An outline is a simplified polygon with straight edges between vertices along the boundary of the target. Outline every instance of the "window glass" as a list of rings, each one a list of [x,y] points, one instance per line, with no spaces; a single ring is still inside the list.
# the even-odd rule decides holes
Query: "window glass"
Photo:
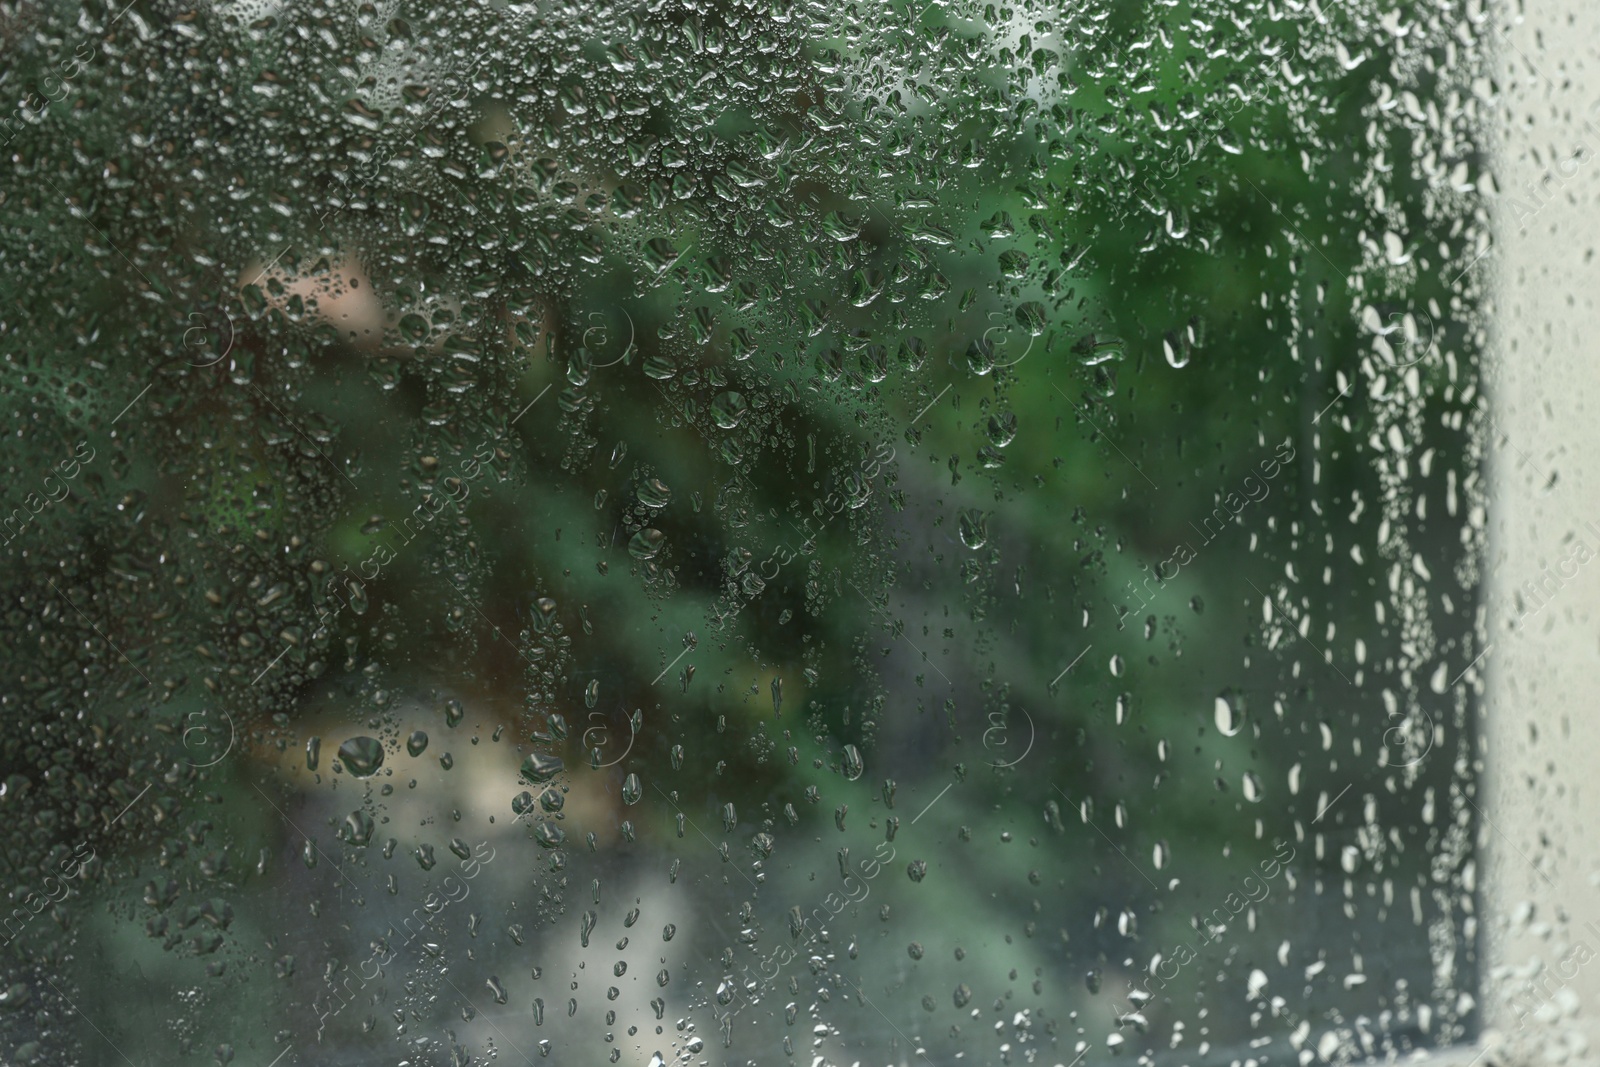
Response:
[[[1454,5],[1163,0],[1153,3],[473,2],[15,3],[5,13],[0,335],[6,425],[0,787],[7,892],[0,1053],[5,1062],[840,1064],[1346,1062],[1477,1040],[1476,695],[1484,664],[1486,153],[1494,83],[1483,11]]]

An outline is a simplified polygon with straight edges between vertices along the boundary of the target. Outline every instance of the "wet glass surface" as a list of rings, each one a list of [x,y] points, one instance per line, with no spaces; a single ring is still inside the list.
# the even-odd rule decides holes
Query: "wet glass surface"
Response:
[[[1024,1064],[1349,1062],[1477,1039],[1477,697],[1484,668],[1486,149],[1495,68],[1485,14],[1447,5],[818,3],[136,3],[3,7],[3,94],[4,676],[0,774],[7,908],[0,1060],[22,1064]]]

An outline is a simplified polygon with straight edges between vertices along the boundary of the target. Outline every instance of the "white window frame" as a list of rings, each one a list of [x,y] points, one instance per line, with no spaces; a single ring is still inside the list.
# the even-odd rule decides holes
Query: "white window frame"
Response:
[[[1574,538],[1583,538],[1600,559],[1600,506],[1600,419],[1592,409],[1600,312],[1590,294],[1600,288],[1600,264],[1587,261],[1600,242],[1600,167],[1585,166],[1600,153],[1600,81],[1592,0],[1542,0],[1525,5],[1490,4],[1492,96],[1479,101],[1489,127],[1494,189],[1486,190],[1494,239],[1474,288],[1490,297],[1486,379],[1493,426],[1486,451],[1490,506],[1484,574],[1486,653],[1475,675],[1481,704],[1475,876],[1479,984],[1473,993],[1483,1028],[1478,1043],[1426,1053],[1419,1062],[1447,1067],[1528,1067],[1561,1061],[1580,1064],[1600,1062],[1600,1032],[1593,1007],[1600,1002],[1600,854],[1592,845],[1596,805],[1586,788],[1600,743],[1596,674],[1600,566],[1573,566]],[[1549,584],[1546,568],[1562,565],[1554,594],[1526,618],[1528,582]]]

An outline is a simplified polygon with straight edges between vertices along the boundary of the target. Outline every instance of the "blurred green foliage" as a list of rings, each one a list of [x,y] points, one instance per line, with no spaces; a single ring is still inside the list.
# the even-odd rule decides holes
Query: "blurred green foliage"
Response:
[[[1373,761],[1397,721],[1378,693],[1403,692],[1456,751],[1471,742],[1463,705],[1412,684],[1410,637],[1380,607],[1392,560],[1373,548],[1394,484],[1370,460],[1384,417],[1352,381],[1392,381],[1361,321],[1449,300],[1448,273],[1374,265],[1380,227],[1425,250],[1460,238],[1462,207],[1437,198],[1416,165],[1422,134],[1375,124],[1394,81],[1451,45],[1443,15],[1415,12],[1415,37],[1371,43],[1366,16],[1176,3],[1058,10],[700,4],[405,7],[162,7],[139,2],[125,10],[20,4],[6,13],[14,97],[83,37],[102,59],[12,139],[0,187],[10,302],[0,317],[14,486],[84,437],[107,453],[67,504],[37,516],[6,572],[9,735],[0,743],[9,866],[20,892],[50,849],[96,841],[95,907],[59,917],[71,951],[28,938],[8,948],[8,968],[33,999],[0,1023],[18,1062],[95,1062],[104,1049],[61,1008],[68,985],[106,1036],[202,1058],[248,1043],[252,1061],[290,1035],[304,1062],[387,1062],[403,1036],[441,1064],[488,1037],[440,976],[513,985],[513,1047],[553,1040],[563,1056],[609,1057],[600,992],[544,992],[550,1017],[532,1027],[528,972],[609,886],[637,879],[696,920],[664,952],[662,996],[730,1063],[798,1055],[784,999],[845,1034],[828,1056],[998,1055],[963,1006],[1035,1012],[1056,1061],[1115,1040],[1160,1049],[1184,1020],[1217,1050],[1398,1004],[1395,1047],[1459,1036],[1474,1025],[1447,1006],[1428,1036],[1394,989],[1429,990],[1428,922],[1461,923],[1454,905],[1430,897],[1422,922],[1388,909],[1430,876],[1415,799],[1452,778],[1448,762]],[[388,1008],[338,1015],[309,1050],[333,960],[367,957],[361,937],[413,909],[417,887],[380,891],[414,844],[502,834],[522,782],[398,754],[419,723],[436,736],[561,754],[571,817],[519,821],[519,849],[487,870],[485,938],[445,934],[387,989]],[[716,987],[788,937],[785,912],[822,901],[841,846],[866,854],[901,819],[896,860],[789,991],[761,991],[720,1038]],[[1149,1030],[1108,1017],[1155,952],[1171,952],[1283,841],[1298,855],[1260,913],[1146,1009]],[[395,858],[339,841],[333,750],[357,732],[382,737],[441,827],[402,829],[398,777],[360,801],[408,842]],[[1473,335],[1444,319],[1408,415],[1413,448],[1443,455],[1416,492],[1472,470],[1464,411]],[[1476,550],[1453,517],[1409,531],[1433,571],[1434,648],[1467,640],[1473,590],[1449,587]],[[1284,980],[1294,1019],[1262,1014],[1242,988],[1252,967],[1305,968],[1340,944],[1370,944],[1371,984]],[[1195,528],[1285,441],[1297,454],[1237,522],[1203,546]],[[1127,596],[1183,543],[1196,550],[1147,612]],[[644,725],[621,764],[591,771],[586,730],[603,721],[610,762],[637,710]],[[196,766],[199,713],[234,744],[218,766]],[[138,1013],[109,978],[132,960],[156,992]],[[1357,797],[1411,843],[1374,852]],[[838,1024],[817,989],[873,1005]],[[1319,829],[1320,804],[1352,783],[1357,793]],[[566,829],[561,850],[539,849],[537,825]],[[1219,699],[1244,718],[1233,734],[1216,729]],[[645,780],[640,805],[619,797],[628,771]],[[1263,600],[1279,604],[1277,638],[1263,638]]]

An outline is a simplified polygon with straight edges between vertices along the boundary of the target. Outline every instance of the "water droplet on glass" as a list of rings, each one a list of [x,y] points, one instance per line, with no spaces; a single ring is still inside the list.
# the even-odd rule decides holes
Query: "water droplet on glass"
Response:
[[[366,777],[372,775],[381,767],[384,757],[384,750],[381,742],[373,738],[365,736],[359,736],[345,741],[338,750],[338,756],[346,771],[356,777]]]
[[[739,392],[729,391],[721,394],[714,399],[711,405],[711,414],[717,426],[723,430],[735,429],[748,411],[748,403]]]
[[[995,351],[993,343],[986,338],[979,338],[970,342],[966,350],[967,368],[973,373],[980,376],[988,375],[993,369],[995,364]]]
[[[634,535],[630,540],[628,547],[628,552],[633,558],[643,561],[652,559],[660,552],[666,536],[659,530],[652,528],[645,528]]]
[[[430,325],[426,319],[415,313],[405,314],[399,321],[397,327],[403,339],[407,342],[414,345],[419,344],[426,339],[430,331]]]
[[[1230,691],[1221,694],[1214,699],[1214,718],[1217,729],[1225,736],[1231,737],[1237,735],[1243,727],[1244,715],[1242,704],[1236,696]]]
[[[992,444],[998,448],[1005,448],[1013,439],[1017,431],[1017,419],[1015,414],[1011,412],[1002,412],[988,418],[987,433]]]
[[[967,548],[975,550],[983,547],[988,541],[987,523],[989,514],[979,509],[964,509],[959,514],[959,531],[962,542]]]
[[[375,828],[374,820],[366,811],[356,810],[347,815],[341,828],[340,837],[351,846],[362,847],[369,843]]]
[[[532,783],[541,783],[549,781],[564,769],[564,762],[560,757],[536,752],[529,755],[521,764],[521,776]]]
[[[659,381],[669,380],[677,374],[676,364],[669,358],[658,353],[647,356],[643,363],[643,370],[646,376]]]
[[[1182,369],[1190,363],[1190,347],[1174,333],[1169,333],[1163,340],[1163,349],[1165,358],[1169,365],[1176,369]]]
[[[648,478],[640,486],[638,492],[638,499],[643,506],[653,509],[664,508],[670,501],[673,492],[664,482],[657,478]]]

